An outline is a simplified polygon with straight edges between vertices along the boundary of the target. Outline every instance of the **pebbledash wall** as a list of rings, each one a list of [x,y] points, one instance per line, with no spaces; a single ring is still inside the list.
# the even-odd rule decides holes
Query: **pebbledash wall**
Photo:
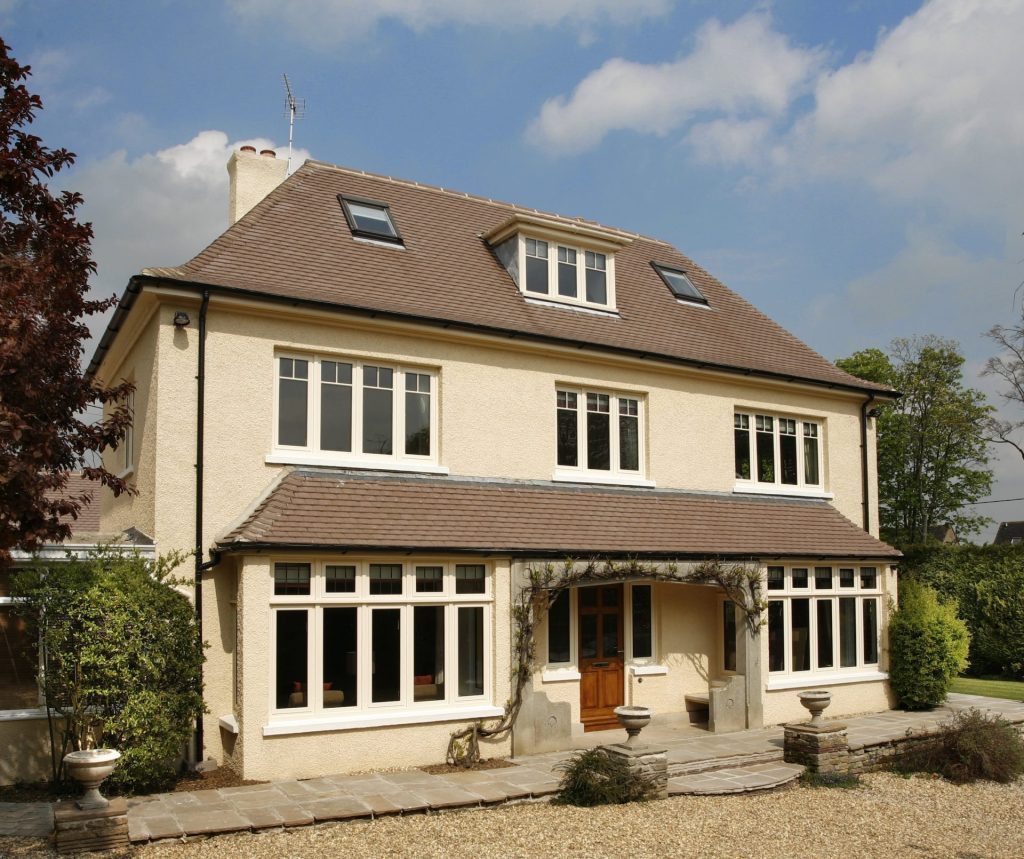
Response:
[[[643,398],[645,475],[660,487],[730,492],[734,489],[733,414],[740,409],[818,420],[823,427],[823,484],[837,509],[855,523],[862,518],[859,395],[813,387],[736,377],[611,356],[591,356],[574,349],[518,344],[492,338],[218,297],[211,299],[207,323],[204,537],[206,547],[232,528],[286,467],[273,457],[275,358],[280,351],[408,365],[437,373],[438,463],[454,475],[550,481],[555,465],[555,385],[589,386]],[[228,762],[254,779],[440,761],[454,724],[447,722],[264,736],[269,717],[271,558],[258,555],[225,559],[204,577],[204,636],[207,642],[205,754]],[[103,497],[103,530],[114,532],[133,526],[154,535],[160,552],[193,547],[198,298],[170,283],[165,290],[145,289],[99,372],[102,380],[132,379],[136,384],[135,496]],[[705,689],[719,658],[720,631],[707,623],[720,598],[715,589],[668,585],[657,587],[656,633],[662,673],[628,674],[627,701],[653,706],[658,712],[682,712],[684,693]],[[491,651],[492,705],[503,706],[508,694],[510,562],[491,558],[494,594]],[[877,682],[833,687],[835,716],[888,707],[887,683]],[[578,724],[578,683],[537,672],[532,689],[569,709],[565,717]],[[765,723],[803,717],[794,692],[765,692]],[[190,313],[191,325],[177,329],[171,320],[178,309]],[[877,537],[877,501],[872,480],[871,527]],[[874,459],[874,433],[869,432],[869,456]],[[480,430],[482,420],[502,431]],[[704,617],[703,626],[679,621]]]

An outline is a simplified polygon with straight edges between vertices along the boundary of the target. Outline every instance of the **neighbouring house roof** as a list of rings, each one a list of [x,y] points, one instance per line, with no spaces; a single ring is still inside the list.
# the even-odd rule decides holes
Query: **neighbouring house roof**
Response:
[[[100,529],[100,505],[97,491],[99,486],[98,482],[86,478],[79,471],[69,474],[63,492],[47,492],[47,498],[54,499],[86,496],[88,501],[83,504],[76,519],[69,516],[62,517],[65,522],[71,526],[73,540],[78,535],[87,534],[92,535],[98,533]]]
[[[1024,542],[1024,521],[1001,522],[994,540],[994,545],[1013,544]]]
[[[666,490],[634,490],[453,478],[441,479],[296,469],[286,475],[241,523],[216,544],[221,551],[254,549],[425,550],[543,556],[641,556],[673,558],[719,557],[746,558],[792,557],[896,559],[901,553],[861,530],[824,501],[745,497]]]
[[[178,267],[147,269],[143,276],[242,291],[256,296],[311,302],[434,325],[469,327],[500,335],[560,343],[862,391],[888,391],[885,387],[845,374],[670,245],[638,235],[611,230],[628,243],[614,254],[617,314],[594,313],[526,299],[484,238],[515,215],[532,215],[535,211],[447,190],[308,161],[258,205],[192,260]],[[343,195],[385,202],[400,229],[404,247],[354,239],[337,196]],[[651,263],[683,271],[709,303],[706,307],[677,301]],[[545,215],[578,232],[595,229],[593,222]],[[89,369],[93,372],[117,329],[115,317]],[[131,285],[121,304],[126,309],[134,298]]]

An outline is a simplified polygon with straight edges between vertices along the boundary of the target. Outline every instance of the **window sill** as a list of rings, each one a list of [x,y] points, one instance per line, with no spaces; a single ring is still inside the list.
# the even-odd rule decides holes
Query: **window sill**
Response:
[[[575,667],[567,666],[568,667],[550,668],[543,669],[541,676],[542,682],[548,683],[553,682],[561,682],[574,681],[578,682],[581,678],[581,674]]]
[[[656,482],[638,477],[599,474],[591,472],[571,471],[556,469],[552,477],[552,481],[569,483],[609,485],[650,488],[656,488]]]
[[[742,482],[737,482],[733,488],[733,492],[739,494],[749,494],[809,498],[834,501],[834,493],[824,491],[819,489],[784,486],[772,484],[758,484]]]
[[[4,710],[0,710],[0,722],[9,721],[17,721],[47,719],[46,708],[26,708],[28,709]]]
[[[872,671],[870,672],[823,674],[798,678],[792,677],[769,679],[766,689],[770,691],[839,685],[888,680],[889,676],[887,672]]]
[[[239,734],[240,727],[236,718],[233,714],[227,714],[229,715],[220,716],[218,720],[219,726],[230,733],[235,735]]]
[[[130,466],[126,468],[121,470],[114,475],[118,479],[126,479],[134,474],[134,466]]]
[[[385,726],[455,721],[502,717],[504,709],[488,705],[479,706],[436,709],[407,709],[397,712],[364,712],[350,716],[321,716],[291,720],[280,719],[263,726],[262,732],[264,737],[289,735]]]
[[[424,461],[405,459],[379,460],[362,458],[330,456],[303,452],[279,451],[265,455],[265,463],[276,465],[301,465],[359,469],[369,469],[381,471],[415,472],[442,475],[449,475],[449,468]]]
[[[653,664],[646,664],[642,665],[634,665],[630,666],[630,671],[633,676],[660,676],[669,674],[668,667],[663,665]]]

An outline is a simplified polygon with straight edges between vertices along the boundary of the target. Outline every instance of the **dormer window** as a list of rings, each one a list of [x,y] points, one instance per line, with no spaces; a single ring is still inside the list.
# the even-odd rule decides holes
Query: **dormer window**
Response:
[[[485,236],[499,260],[505,267],[526,298],[606,311],[615,311],[614,253],[631,242],[631,238],[617,232],[574,221],[561,221],[534,215],[518,214]]]
[[[678,301],[708,305],[707,300],[683,271],[671,268],[652,262],[652,266],[657,272]]]
[[[353,236],[396,244],[404,244],[396,227],[387,204],[358,198],[339,195],[338,198]]]

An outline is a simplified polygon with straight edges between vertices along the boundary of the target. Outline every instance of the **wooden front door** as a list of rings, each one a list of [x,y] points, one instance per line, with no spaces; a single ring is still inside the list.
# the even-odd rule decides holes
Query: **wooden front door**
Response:
[[[600,730],[619,726],[613,710],[624,703],[624,679],[623,584],[579,588],[578,596],[580,693],[581,717],[585,731]]]

